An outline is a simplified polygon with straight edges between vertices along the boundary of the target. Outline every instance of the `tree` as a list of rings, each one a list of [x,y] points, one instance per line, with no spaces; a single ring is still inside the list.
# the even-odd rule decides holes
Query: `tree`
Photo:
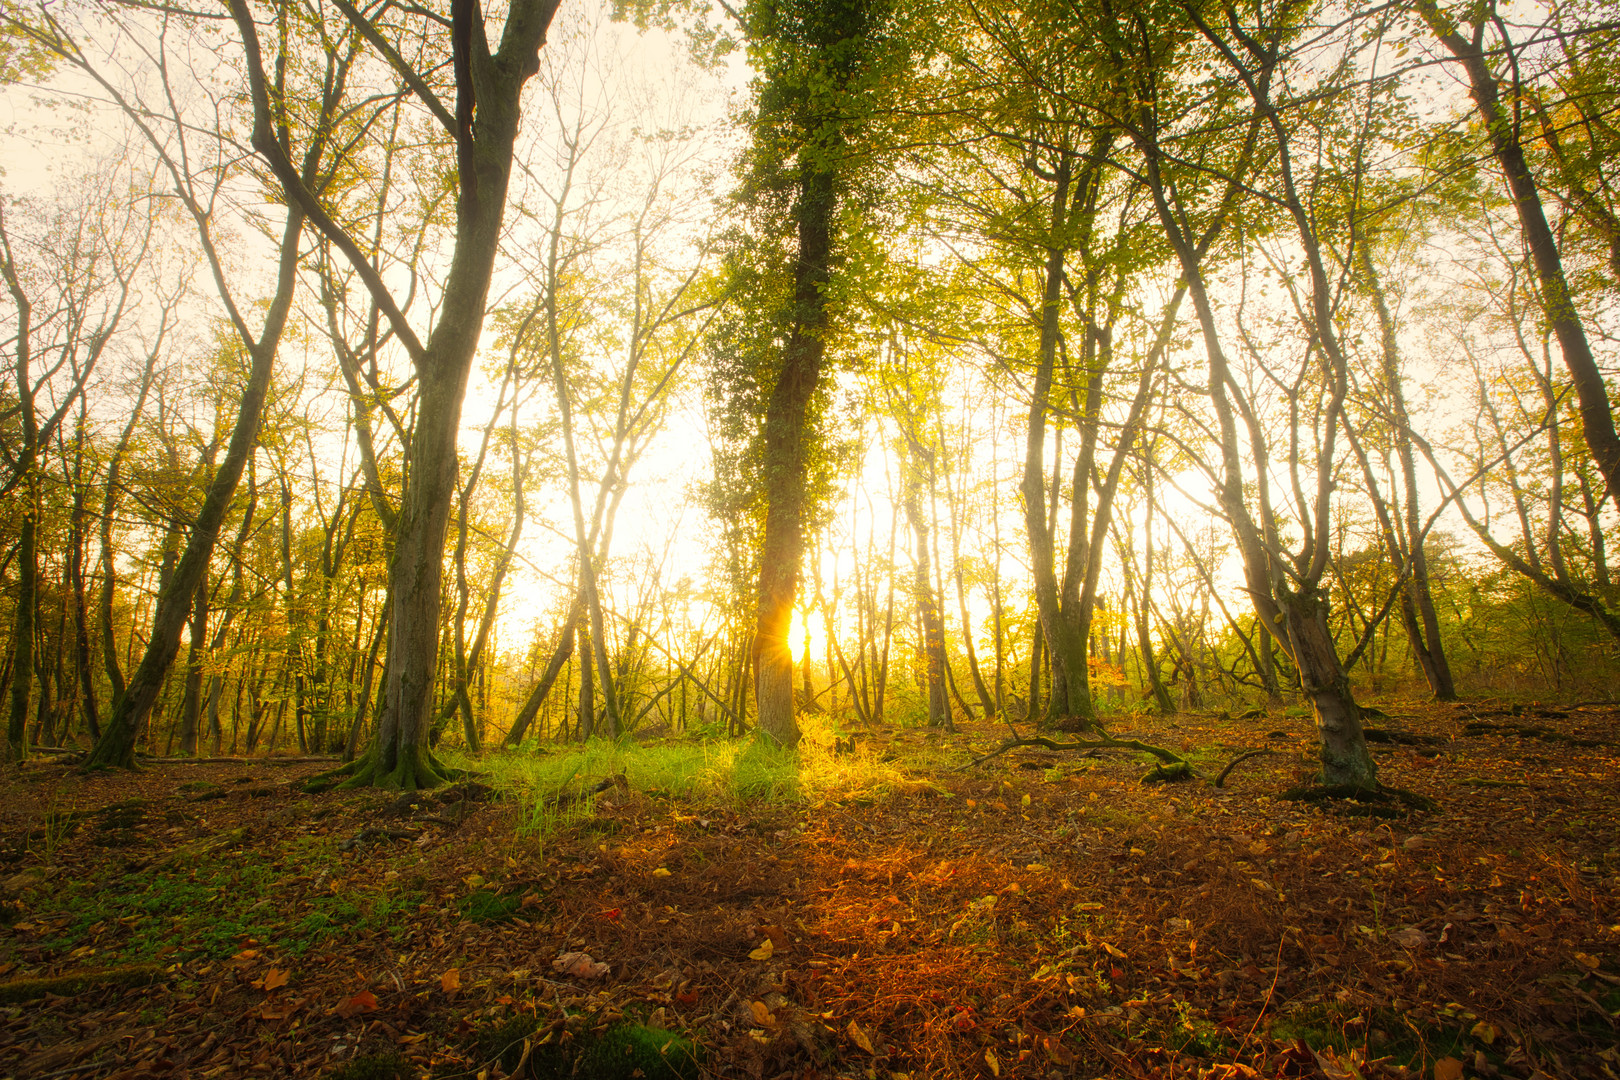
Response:
[[[0,496],[20,492],[21,510],[16,552],[17,582],[9,657],[12,672],[4,760],[21,760],[25,755],[25,731],[34,679],[40,575],[39,546],[46,448],[82,399],[101,359],[131,312],[135,280],[152,238],[152,218],[114,194],[120,171],[113,170],[70,191],[58,206],[38,209],[24,205],[29,218],[39,220],[33,235],[19,234],[10,219],[19,203],[0,198],[0,272],[10,304],[12,362],[9,372],[19,439],[6,441]]]
[[[1579,400],[1583,436],[1607,484],[1614,506],[1620,510],[1620,435],[1616,431],[1611,402],[1565,270],[1559,244],[1547,219],[1540,189],[1525,152],[1521,103],[1526,91],[1519,81],[1517,57],[1520,50],[1494,2],[1472,5],[1464,15],[1444,11],[1432,0],[1415,0],[1416,9],[1436,37],[1462,68],[1488,142],[1506,181],[1535,270],[1541,307],[1559,346]],[[1509,61],[1508,101],[1504,101],[1498,74],[1491,67],[1489,57],[1499,49],[1487,49],[1486,36],[1494,29],[1500,51]],[[1604,219],[1602,205],[1587,199],[1592,212],[1612,226],[1612,215]]]
[[[280,88],[270,81],[255,17],[245,0],[231,0],[231,14],[241,39],[253,110],[252,146],[269,168],[287,200],[348,260],[416,371],[418,408],[409,448],[410,473],[398,513],[389,587],[392,623],[385,704],[371,749],[354,764],[349,783],[411,789],[434,786],[445,779],[428,750],[437,662],[444,546],[457,472],[456,438],[468,379],[484,321],[486,299],[504,217],[523,88],[539,68],[538,54],[557,9],[557,0],[518,0],[508,8],[499,43],[492,51],[478,0],[453,0],[449,21],[424,13],[385,11],[368,18],[344,0],[334,0],[355,36],[371,46],[399,82],[399,93],[414,96],[454,147],[456,204],[454,244],[431,330],[422,338],[361,246],[329,210],[308,171],[294,167],[288,129],[279,116]],[[405,57],[418,36],[437,54],[414,67]],[[428,79],[450,71],[453,113]],[[278,74],[290,60],[284,35],[273,58]],[[345,89],[340,81],[328,80],[329,98]],[[309,135],[311,151],[322,139],[318,128]]]
[[[747,414],[749,483],[757,487],[762,516],[752,662],[760,731],[779,745],[795,747],[800,736],[795,714],[790,627],[805,549],[806,526],[817,499],[811,477],[818,449],[837,299],[843,289],[836,277],[844,254],[863,138],[870,134],[878,91],[895,56],[885,52],[890,14],[886,0],[763,0],[745,7],[742,22],[758,77],[749,149],[737,206],[752,219],[753,239],[735,254],[738,288],[750,291],[732,317],[760,319],[754,338],[728,357],[719,377],[736,413]],[[767,267],[747,266],[748,258],[762,258]]]

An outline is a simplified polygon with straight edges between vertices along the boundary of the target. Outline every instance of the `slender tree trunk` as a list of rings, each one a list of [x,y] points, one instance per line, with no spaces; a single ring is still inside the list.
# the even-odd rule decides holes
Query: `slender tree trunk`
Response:
[[[1420,0],[1418,8],[1437,37],[1461,64],[1493,152],[1504,173],[1535,268],[1546,318],[1557,340],[1579,400],[1583,434],[1616,506],[1620,510],[1620,443],[1605,380],[1592,351],[1582,320],[1575,308],[1556,240],[1548,224],[1539,190],[1523,150],[1517,121],[1504,110],[1496,74],[1491,70],[1482,45],[1488,15],[1480,14],[1471,40],[1463,37],[1432,0]],[[1514,47],[1504,34],[1503,46],[1512,58]]]
[[[159,596],[146,651],[86,763],[86,768],[134,767],[134,749],[140,726],[149,714],[178,651],[180,634],[187,621],[198,582],[206,576],[221,525],[256,440],[280,338],[291,303],[296,277],[299,235],[304,217],[300,209],[289,207],[283,232],[277,290],[269,308],[259,341],[251,345],[249,371],[225,456],[213,476],[173,576]]]
[[[921,470],[930,464],[924,460],[911,460],[904,486],[903,507],[915,536],[915,562],[914,587],[925,663],[929,726],[953,729],[945,679],[944,633],[930,565],[929,523],[921,508]],[[920,458],[919,448],[913,445],[912,458]]]
[[[574,653],[576,634],[582,616],[583,600],[576,595],[558,642],[541,677],[526,699],[504,740],[505,745],[511,747],[521,743],[559,676]]]
[[[189,628],[189,638],[180,723],[180,748],[182,756],[196,756],[198,747],[198,732],[202,706],[203,664],[207,652],[206,639],[209,608],[209,593],[208,576],[203,574],[196,585]]]

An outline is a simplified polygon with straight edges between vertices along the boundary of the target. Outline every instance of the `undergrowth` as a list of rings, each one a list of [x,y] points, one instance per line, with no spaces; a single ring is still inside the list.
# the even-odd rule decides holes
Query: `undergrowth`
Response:
[[[523,808],[524,832],[542,838],[592,813],[594,788],[605,779],[622,775],[629,789],[648,797],[703,803],[738,805],[757,801],[819,805],[828,801],[879,796],[913,783],[907,769],[869,749],[840,754],[833,751],[831,734],[811,728],[797,750],[785,750],[754,736],[731,741],[705,740],[642,745],[628,739],[615,742],[598,741],[548,754],[502,753],[458,763],[476,767],[494,787],[517,798]]]

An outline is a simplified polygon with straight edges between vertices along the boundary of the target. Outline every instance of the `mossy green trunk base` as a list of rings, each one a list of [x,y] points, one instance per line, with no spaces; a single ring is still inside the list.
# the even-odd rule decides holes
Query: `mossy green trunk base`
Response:
[[[334,777],[345,774],[349,777],[338,786],[347,789],[373,787],[391,790],[421,790],[441,786],[457,778],[460,773],[439,761],[427,747],[413,746],[402,748],[390,769],[379,748],[374,745],[364,756],[325,775]]]

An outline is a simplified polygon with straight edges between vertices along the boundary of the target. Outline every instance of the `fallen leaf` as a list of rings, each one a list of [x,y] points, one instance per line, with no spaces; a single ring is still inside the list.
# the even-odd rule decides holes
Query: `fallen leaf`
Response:
[[[1001,1068],[999,1060],[995,1053],[989,1049],[984,1050],[984,1060],[993,1077],[999,1078],[1001,1074]]]
[[[1336,1051],[1330,1046],[1326,1046],[1319,1052],[1312,1051],[1318,1066],[1326,1080],[1362,1080],[1362,1076],[1353,1059],[1339,1059]]]
[[[766,1027],[774,1025],[777,1020],[762,1001],[755,1000],[750,1003],[750,1010],[754,1021],[757,1026]]]
[[[1416,927],[1406,927],[1395,931],[1390,934],[1390,939],[1404,948],[1415,949],[1427,946],[1429,942],[1428,934]]]
[[[378,1003],[374,994],[369,990],[365,990],[347,999],[335,1008],[334,1012],[340,1017],[349,1018],[360,1013],[374,1011],[378,1008]]]
[[[1575,961],[1582,967],[1590,971],[1595,971],[1599,969],[1601,965],[1601,961],[1599,958],[1584,952],[1575,952],[1574,957]]]
[[[651,871],[650,876],[662,878],[671,876],[671,871],[664,867],[659,867]]]
[[[441,975],[440,980],[442,990],[446,993],[452,993],[460,990],[461,984],[459,969],[452,968]]]
[[[773,955],[774,951],[774,945],[772,939],[767,937],[760,945],[749,953],[749,958],[758,961],[762,961],[770,959]]]
[[[1052,1035],[1042,1035],[1040,1040],[1043,1048],[1050,1059],[1056,1064],[1065,1068],[1071,1067],[1075,1062],[1075,1056],[1065,1045],[1061,1037]]]
[[[1435,1080],[1461,1080],[1464,1069],[1464,1063],[1459,1059],[1452,1057],[1442,1057],[1435,1062],[1433,1071]]]
[[[1498,1032],[1494,1026],[1485,1021],[1479,1021],[1470,1030],[1470,1036],[1488,1045],[1492,1045],[1497,1038]]]
[[[1126,954],[1110,943],[1103,942],[1102,946],[1104,950],[1108,955],[1118,959],[1126,959]]]
[[[600,978],[610,971],[610,965],[596,961],[585,952],[565,952],[552,962],[554,970],[566,976],[590,979]]]
[[[859,1048],[869,1054],[875,1055],[875,1050],[869,1036],[863,1031],[855,1021],[851,1020],[846,1029],[846,1033],[852,1042]]]
[[[286,985],[289,981],[291,975],[285,970],[272,967],[266,973],[262,979],[256,980],[254,984],[269,992]]]

